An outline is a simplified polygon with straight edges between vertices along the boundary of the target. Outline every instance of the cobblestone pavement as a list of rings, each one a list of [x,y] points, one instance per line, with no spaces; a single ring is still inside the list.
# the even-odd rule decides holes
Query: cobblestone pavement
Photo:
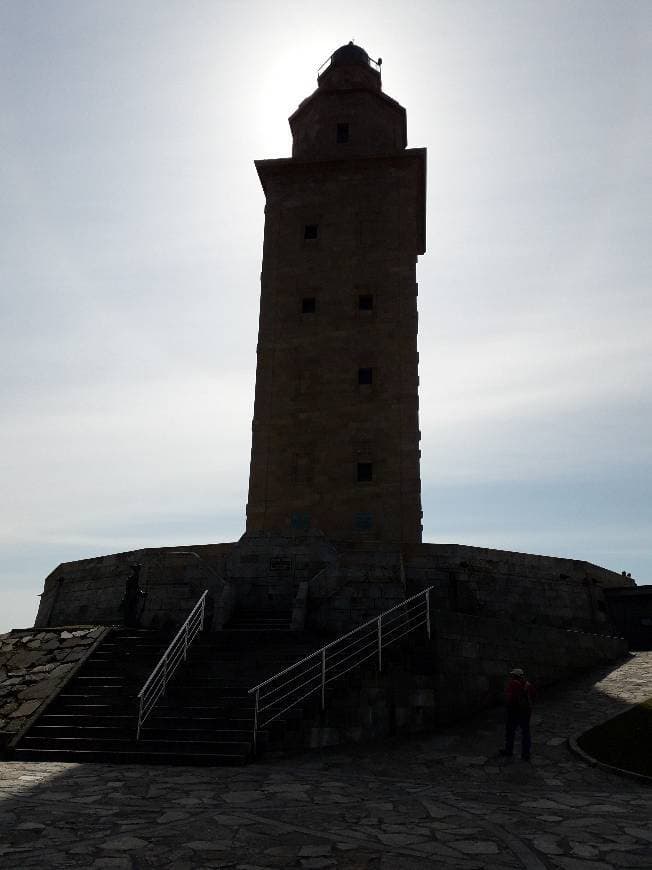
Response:
[[[588,766],[566,748],[567,737],[652,694],[652,653],[640,653],[624,662],[542,693],[533,722],[534,746],[533,763],[505,762],[496,755],[502,741],[502,710],[490,710],[466,725],[422,738],[391,741],[365,749],[330,749],[238,768],[183,768],[21,763],[0,763],[0,868],[87,868],[91,870],[198,870],[202,868],[232,868],[236,870],[345,868],[352,870],[420,870],[424,868],[510,868],[580,870],[619,868],[652,868],[652,787]]]

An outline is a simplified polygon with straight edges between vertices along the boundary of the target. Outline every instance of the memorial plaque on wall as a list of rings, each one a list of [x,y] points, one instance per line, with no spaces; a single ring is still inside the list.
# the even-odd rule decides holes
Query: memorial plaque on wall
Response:
[[[274,557],[270,559],[270,570],[274,572],[293,573],[294,564],[292,557]]]

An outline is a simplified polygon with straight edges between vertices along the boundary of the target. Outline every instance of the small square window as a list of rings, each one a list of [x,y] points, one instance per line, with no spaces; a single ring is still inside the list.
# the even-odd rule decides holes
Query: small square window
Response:
[[[358,482],[368,482],[372,481],[373,477],[373,464],[370,462],[357,462],[357,478]]]
[[[318,225],[314,224],[305,225],[304,232],[304,239],[317,239],[318,235]]]
[[[368,311],[373,310],[373,295],[369,294],[360,294],[358,298],[358,306],[359,310],[363,310]]]
[[[316,313],[316,297],[304,297],[302,300],[301,309],[302,313]]]
[[[348,143],[349,139],[349,123],[337,123],[337,129],[336,140],[338,144]]]
[[[308,530],[310,527],[310,514],[297,512],[292,514],[291,519],[291,527],[296,530]]]
[[[372,368],[358,368],[358,384],[363,385],[372,385]]]
[[[373,528],[373,513],[362,512],[355,515],[355,528],[358,530],[368,530]]]

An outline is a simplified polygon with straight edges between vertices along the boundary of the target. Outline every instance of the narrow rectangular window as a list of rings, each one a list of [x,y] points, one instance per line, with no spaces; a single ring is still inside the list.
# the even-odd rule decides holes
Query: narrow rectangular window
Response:
[[[373,528],[373,514],[368,512],[360,512],[355,515],[355,528],[358,530],[368,530]]]
[[[373,477],[373,464],[370,462],[357,462],[357,478],[358,482],[368,482],[372,481]]]
[[[348,143],[349,139],[349,123],[337,123],[337,129],[336,140],[338,144]]]
[[[363,385],[372,385],[372,368],[358,368],[358,384]]]
[[[301,310],[303,314],[310,313],[316,313],[316,297],[304,297],[302,300]]]
[[[301,512],[296,512],[291,514],[291,525],[294,530],[309,530],[311,521],[309,514]]]
[[[359,310],[363,310],[368,311],[373,310],[373,295],[369,294],[360,294],[358,298],[358,306]]]
[[[317,239],[318,235],[318,225],[314,224],[306,224],[304,230],[304,239]]]

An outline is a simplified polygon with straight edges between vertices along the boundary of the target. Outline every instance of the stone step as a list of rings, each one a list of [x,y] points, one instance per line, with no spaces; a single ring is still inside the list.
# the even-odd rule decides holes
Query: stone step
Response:
[[[169,636],[111,632],[22,739],[14,754],[14,759],[118,762],[129,763],[242,764],[251,755],[255,701],[248,688],[299,660],[319,644],[306,633],[293,633],[279,625],[287,622],[285,615],[262,619],[248,614],[243,628],[199,635],[186,661],[182,662],[143,727],[141,740],[136,742],[140,689],[169,644]],[[268,733],[259,733],[258,744],[264,747],[271,735],[278,735],[302,717],[299,708],[282,715]]]
[[[251,739],[230,740],[213,738],[209,740],[197,739],[187,740],[181,739],[176,735],[170,735],[163,739],[150,739],[144,735],[136,742],[135,733],[130,736],[121,737],[100,737],[95,735],[51,738],[36,736],[26,736],[21,743],[21,748],[36,750],[87,751],[91,750],[106,751],[131,751],[143,753],[152,752],[163,752],[176,755],[199,754],[242,755],[246,757],[251,751]]]
[[[247,698],[250,686],[246,684],[234,685],[230,682],[217,679],[198,679],[194,674],[189,676],[194,682],[169,684],[166,690],[168,697],[178,698],[198,694],[206,697],[221,698],[229,697],[236,698]]]
[[[248,759],[248,755],[233,753],[179,753],[144,751],[140,750],[108,751],[100,749],[68,750],[58,748],[50,749],[26,749],[19,747],[12,752],[12,759],[16,761],[59,761],[81,763],[148,764],[196,766],[237,766],[245,764]]]
[[[141,731],[141,741],[173,739],[191,743],[202,742],[216,742],[243,743],[250,744],[252,739],[253,727],[253,721],[249,726],[238,729],[232,728],[183,728],[179,727],[171,728],[154,728],[147,725]]]
[[[76,677],[75,681],[80,687],[97,688],[109,687],[112,688],[124,688],[126,684],[125,675],[114,673],[112,674],[99,675],[95,674],[84,674]]]
[[[67,712],[50,712],[51,707],[39,717],[37,724],[33,725],[31,730],[41,726],[64,726],[69,725],[83,727],[85,724],[91,726],[98,721],[98,715],[91,713],[83,714],[79,714]],[[102,722],[108,727],[127,727],[136,720],[133,713],[114,713],[100,717]]]
[[[242,699],[236,699],[231,703],[227,702],[210,704],[206,703],[200,705],[186,704],[181,707],[178,705],[164,703],[154,709],[158,711],[177,714],[181,711],[186,715],[192,719],[203,716],[216,718],[225,716],[239,718],[253,717],[254,703],[245,706],[242,702]]]
[[[52,705],[53,710],[59,711],[75,709],[84,707],[93,708],[100,706],[109,707],[120,710],[131,709],[137,706],[137,702],[134,698],[120,694],[86,693],[73,695],[61,695]]]
[[[92,715],[44,714],[30,730],[30,735],[42,735],[40,729],[47,729],[47,733],[55,735],[59,732],[72,731],[76,734],[86,729],[95,734],[95,729],[104,729],[108,732],[121,732],[136,733],[137,714],[101,716]],[[189,731],[196,730],[210,732],[232,731],[240,733],[251,732],[253,725],[253,711],[249,711],[249,715],[238,717],[230,717],[209,715],[182,716],[175,712],[165,715],[157,710],[147,721],[146,728],[162,731]]]
[[[249,711],[251,715],[238,717],[234,716],[229,717],[209,715],[182,716],[175,713],[166,716],[157,712],[146,720],[145,729],[159,731],[187,731],[195,729],[213,731],[231,730],[239,732],[251,732],[253,727],[253,711]]]
[[[63,714],[74,716],[97,716],[123,714],[129,713],[133,716],[135,713],[137,716],[138,705],[135,699],[126,698],[122,700],[122,704],[112,703],[103,703],[99,700],[93,703],[79,704],[73,704],[57,705],[56,712]],[[50,715],[55,712],[54,704],[47,710]]]

